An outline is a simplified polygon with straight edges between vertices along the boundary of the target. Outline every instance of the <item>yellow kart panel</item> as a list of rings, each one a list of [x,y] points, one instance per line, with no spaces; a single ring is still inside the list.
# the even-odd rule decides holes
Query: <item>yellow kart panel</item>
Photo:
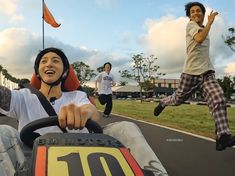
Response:
[[[105,175],[112,175],[111,172],[110,167],[116,167],[114,163],[119,163],[117,167],[120,167],[123,172],[123,175],[129,176],[133,176],[135,175],[123,155],[118,148],[102,147],[92,147],[72,146],[74,147],[66,146],[52,146],[48,148],[47,171],[47,176],[68,176],[80,173],[82,175],[89,176],[93,175],[92,174],[91,170],[104,170]],[[110,160],[115,161],[110,166]],[[70,167],[71,164],[74,167]]]

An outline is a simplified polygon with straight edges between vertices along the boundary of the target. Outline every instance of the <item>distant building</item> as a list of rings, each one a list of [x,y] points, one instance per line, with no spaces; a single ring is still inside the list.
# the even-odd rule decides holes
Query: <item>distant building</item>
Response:
[[[174,92],[178,87],[180,83],[180,79],[159,79],[155,80],[155,85],[156,87],[154,92],[157,97],[166,96],[172,95]],[[189,99],[198,100],[202,101],[203,99],[200,91],[197,90]]]
[[[180,80],[178,79],[157,79],[155,80],[155,84],[156,88],[154,90],[146,91],[142,90],[142,96],[146,98],[153,98],[151,97],[156,96],[158,97],[163,95],[165,96],[173,94],[174,91],[178,88]],[[140,96],[140,86],[136,85],[127,85],[125,86],[117,86],[112,88],[113,94],[116,98],[139,98]]]
[[[170,88],[177,89],[180,81],[180,79],[156,79],[155,82],[156,87],[161,87]]]
[[[156,79],[155,82],[155,88],[154,90],[146,91],[142,90],[142,97],[145,98],[161,98],[167,96],[172,95],[178,87],[180,83],[180,79]],[[116,86],[112,88],[113,94],[114,97],[119,98],[140,98],[141,96],[140,87],[137,85],[127,85],[123,86]],[[202,96],[200,91],[196,91],[189,99],[196,100],[203,100]]]
[[[155,82],[155,87],[156,85],[155,92],[154,90],[156,96],[166,95],[167,96],[173,94],[173,92],[177,89],[179,85],[180,79],[156,79]]]
[[[127,85],[123,86],[117,86],[112,88],[113,94],[116,98],[140,98],[140,86],[136,85]],[[142,96],[146,97],[150,97],[153,96],[153,91],[146,91],[142,90]]]

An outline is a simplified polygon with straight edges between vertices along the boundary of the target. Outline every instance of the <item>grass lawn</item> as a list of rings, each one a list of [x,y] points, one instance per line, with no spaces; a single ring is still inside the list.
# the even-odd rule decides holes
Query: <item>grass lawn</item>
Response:
[[[124,115],[137,119],[139,119],[150,122],[182,130],[196,134],[202,135],[208,137],[214,138],[215,137],[214,133],[215,129],[214,121],[210,114],[207,106],[203,105],[193,105],[185,104],[178,106],[167,106],[158,118],[153,115],[153,111],[157,103],[147,102],[140,102],[132,100],[133,101],[123,100],[113,100],[113,108],[112,113]],[[235,136],[235,107],[231,108],[228,108],[228,114],[230,129]],[[98,109],[102,111],[104,108],[104,106],[100,105],[96,99],[96,105]]]

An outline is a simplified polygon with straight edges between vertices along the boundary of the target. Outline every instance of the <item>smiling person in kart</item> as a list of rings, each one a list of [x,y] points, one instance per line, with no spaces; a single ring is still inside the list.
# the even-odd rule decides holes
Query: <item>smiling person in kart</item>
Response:
[[[90,118],[95,121],[99,121],[99,114],[96,108],[92,105],[87,97],[85,92],[79,91],[63,92],[62,90],[64,82],[68,74],[69,68],[69,63],[67,58],[63,52],[59,49],[55,48],[46,48],[39,53],[36,58],[34,66],[36,76],[41,80],[41,86],[39,90],[47,99],[48,101],[53,100],[52,105],[58,115],[59,123],[62,128],[68,127],[69,130],[76,129],[82,129],[85,125],[88,118]],[[1,88],[2,94],[1,96],[2,102],[6,106],[4,107],[0,106],[4,113],[8,116],[17,118],[19,122],[18,131],[20,131],[24,126],[30,122],[40,118],[47,117],[48,115],[41,104],[37,96],[28,89],[15,90],[11,91],[5,88]],[[61,130],[56,126],[45,128],[36,131],[42,134],[48,133],[48,131],[61,132]],[[87,130],[83,130],[84,132]]]
[[[69,63],[67,58],[61,50],[56,48],[46,48],[39,53],[35,61],[35,73],[41,82],[41,86],[39,90],[49,101],[53,99],[52,105],[58,115],[60,127],[70,129],[80,129],[73,132],[88,132],[84,127],[87,120],[90,118],[95,121],[99,120],[100,116],[95,106],[91,104],[85,92],[79,91],[78,90],[67,92],[62,91],[63,89],[63,84],[68,74],[69,68]],[[139,128],[134,123],[123,121],[109,124],[103,128],[103,133],[111,136],[120,141],[123,145],[127,147],[142,169],[150,170],[154,172],[154,175],[168,175],[162,164],[145,139]],[[17,90],[10,90],[6,87],[0,86],[0,113],[4,114],[10,117],[16,118],[19,122],[18,131],[19,131],[27,124],[33,121],[41,118],[48,117],[48,115],[35,94],[32,94],[28,88]],[[25,164],[27,159],[25,157],[31,150],[20,141],[19,133],[16,129],[6,125],[0,125],[0,157],[2,160],[0,163],[0,175],[14,176],[17,170],[27,168]],[[50,132],[61,132],[60,128],[56,126],[51,126],[37,130],[41,135]]]
[[[48,100],[55,99],[55,101],[53,104],[55,109],[59,112],[58,116],[60,127],[64,128],[67,127],[70,129],[82,129],[85,125],[88,118],[90,118],[96,121],[99,120],[99,114],[96,108],[92,105],[90,103],[85,93],[81,91],[62,92],[63,83],[67,77],[69,69],[69,63],[67,58],[64,53],[60,50],[56,48],[48,48],[39,53],[35,61],[34,69],[37,76],[41,81],[41,87],[39,90],[46,96]],[[56,106],[57,103],[62,105],[60,107]]]
[[[69,63],[67,58],[61,50],[56,48],[47,48],[38,53],[34,67],[35,73],[41,81],[41,86],[39,90],[47,99],[49,101],[53,99],[52,105],[58,115],[60,127],[64,128],[67,127],[68,131],[72,130],[75,132],[88,132],[87,128],[83,128],[89,118],[95,121],[99,120],[100,116],[95,106],[91,104],[85,92],[79,91],[62,92],[63,84],[68,74],[69,68]],[[31,93],[30,89],[25,88],[18,90],[11,90],[0,85],[0,113],[10,117],[16,118],[19,122],[18,127],[18,132],[12,127],[5,125],[0,125],[0,159],[2,160],[0,163],[0,175],[14,176],[15,173],[18,167],[23,168],[26,160],[25,155],[30,149],[22,143],[19,137],[19,133],[25,125],[35,120],[47,117],[49,116],[41,104],[37,96]],[[49,132],[61,132],[60,128],[56,126],[48,127],[37,130],[37,132],[42,135]]]

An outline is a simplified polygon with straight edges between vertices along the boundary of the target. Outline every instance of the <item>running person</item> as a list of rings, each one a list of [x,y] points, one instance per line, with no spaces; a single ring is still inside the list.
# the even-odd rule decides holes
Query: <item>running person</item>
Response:
[[[109,117],[112,110],[113,103],[112,100],[112,86],[115,86],[116,84],[114,77],[114,75],[110,72],[112,67],[111,63],[108,62],[103,65],[103,69],[104,71],[98,74],[95,79],[95,91],[99,90],[98,91],[99,96],[98,99],[101,105],[105,105],[104,114],[103,112],[103,117]],[[99,84],[99,87],[96,85]]]
[[[208,16],[208,20],[207,24],[203,27],[203,23],[205,15],[205,7],[201,3],[197,2],[190,2],[185,5],[186,16],[188,16],[190,20],[189,21],[186,28],[186,40],[187,50],[186,48],[187,56],[184,66],[183,71],[178,89],[174,93],[174,94],[165,98],[161,99],[159,104],[154,110],[154,115],[158,117],[166,106],[174,106],[182,104],[185,101],[197,90],[199,89],[203,91],[203,95],[208,105],[210,112],[211,112],[215,122],[216,146],[216,150],[220,151],[225,149],[227,147],[231,147],[235,145],[235,137],[232,136],[229,127],[227,116],[226,102],[223,91],[215,77],[215,72],[209,56],[209,32],[216,16],[218,15],[218,12],[211,11],[210,15]]]

